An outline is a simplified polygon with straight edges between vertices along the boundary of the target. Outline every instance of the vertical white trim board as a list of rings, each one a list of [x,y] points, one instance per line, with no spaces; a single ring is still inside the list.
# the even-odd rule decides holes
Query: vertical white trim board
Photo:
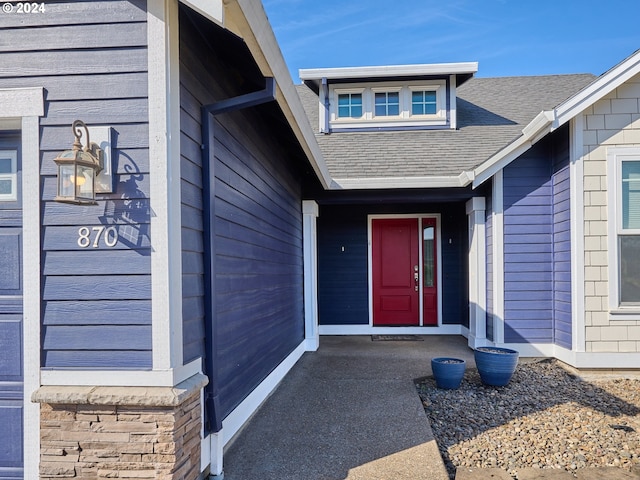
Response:
[[[153,370],[165,370],[181,366],[183,362],[182,297],[181,274],[181,254],[180,129],[178,4],[176,0],[147,0],[148,66],[149,142],[150,178],[151,230],[152,248],[151,259],[152,281],[152,326]]]
[[[40,279],[40,178],[39,117],[44,115],[44,88],[19,88],[17,89],[0,89],[0,125],[11,128],[21,129],[22,164],[22,202],[23,218],[22,235],[23,239],[22,250],[23,285],[29,285],[29,288],[23,288],[23,343],[22,347],[23,363],[23,453],[24,478],[38,478],[40,454],[40,405],[31,402],[31,394],[40,387],[40,320],[41,316]]]

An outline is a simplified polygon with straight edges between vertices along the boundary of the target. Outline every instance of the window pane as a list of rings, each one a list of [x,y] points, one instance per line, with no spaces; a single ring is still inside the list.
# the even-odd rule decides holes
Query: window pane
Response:
[[[338,117],[347,117],[358,118],[362,116],[362,94],[338,94]]]
[[[632,235],[624,235],[620,237],[620,301],[622,305],[636,304],[640,304],[640,236]]]
[[[399,115],[399,92],[379,92],[375,94],[375,116],[388,116]]]
[[[13,173],[12,168],[12,159],[10,158],[0,158],[0,174]]]
[[[12,194],[12,181],[8,179],[0,179],[0,194],[3,195],[8,195]]]
[[[624,161],[622,164],[622,217],[623,229],[640,229],[640,161]]]
[[[433,287],[434,285],[435,266],[434,257],[434,227],[428,226],[423,229],[423,271],[424,287]]]
[[[412,94],[412,114],[416,115],[437,114],[436,91],[413,91]]]

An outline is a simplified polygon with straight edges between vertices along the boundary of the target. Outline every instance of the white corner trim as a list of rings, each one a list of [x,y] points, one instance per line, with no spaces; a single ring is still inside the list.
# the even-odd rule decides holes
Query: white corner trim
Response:
[[[585,313],[584,258],[584,186],[583,139],[584,117],[581,112],[570,122],[570,202],[571,234],[571,288],[572,330],[572,350],[578,352],[584,352],[586,348]]]
[[[181,278],[180,141],[180,113],[178,57],[179,43],[177,0],[149,0],[147,4],[149,133],[150,184],[151,224],[152,317],[153,370],[166,371],[183,363],[182,303]]]
[[[30,402],[31,393],[40,388],[40,360],[41,342],[40,335],[41,301],[40,255],[32,253],[41,251],[40,238],[40,179],[39,118],[35,116],[22,117],[22,172],[23,232],[23,284],[30,287],[23,289],[23,336],[24,428],[24,478],[38,478],[39,449],[33,447],[39,445],[40,406]],[[31,105],[28,112],[38,111],[37,106]],[[40,95],[36,102],[42,104],[42,95]]]
[[[311,351],[316,351],[319,347],[318,318],[318,286],[317,231],[316,220],[319,214],[319,208],[317,202],[310,200],[305,200],[302,205],[303,215],[303,257],[304,273],[303,277],[304,289],[305,339],[306,350]]]
[[[22,239],[22,254],[23,284],[30,287],[23,289],[23,342],[22,346],[23,360],[23,453],[24,478],[38,478],[40,454],[39,448],[33,448],[40,443],[40,405],[31,403],[31,393],[40,388],[40,355],[41,347],[40,330],[41,308],[40,255],[29,254],[41,251],[40,238],[40,150],[39,145],[40,133],[39,117],[44,115],[44,89],[40,87],[29,88],[0,89],[0,122],[5,127],[21,129],[22,165],[22,208],[23,212]]]

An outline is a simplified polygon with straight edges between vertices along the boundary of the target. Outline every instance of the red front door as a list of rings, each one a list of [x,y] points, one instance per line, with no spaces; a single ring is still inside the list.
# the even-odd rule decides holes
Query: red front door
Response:
[[[418,218],[398,218],[396,219],[373,219],[372,224],[372,267],[373,301],[373,324],[377,326],[389,325],[414,326],[419,325],[420,319],[419,279]]]

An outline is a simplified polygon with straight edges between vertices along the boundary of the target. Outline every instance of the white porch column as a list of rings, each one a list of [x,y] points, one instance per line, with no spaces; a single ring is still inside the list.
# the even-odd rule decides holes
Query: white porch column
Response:
[[[316,220],[319,214],[319,209],[318,204],[314,201],[303,201],[303,245],[304,267],[304,300],[305,322],[305,349],[308,351],[316,351],[319,346],[318,315],[317,286],[317,235]]]
[[[468,345],[472,348],[487,345],[486,332],[486,243],[485,220],[485,199],[481,197],[475,197],[466,202],[466,212],[468,216],[469,236],[469,332]]]

